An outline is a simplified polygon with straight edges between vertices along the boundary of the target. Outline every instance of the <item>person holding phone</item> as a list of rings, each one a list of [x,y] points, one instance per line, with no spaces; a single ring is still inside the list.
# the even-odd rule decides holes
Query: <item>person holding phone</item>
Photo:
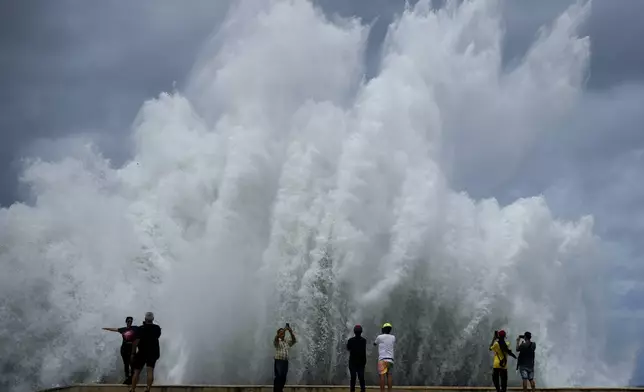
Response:
[[[517,364],[517,368],[521,376],[522,380],[523,391],[527,392],[527,386],[529,381],[532,391],[534,392],[536,387],[534,377],[535,356],[536,344],[532,339],[532,334],[527,330],[523,335],[519,335],[516,341],[516,350],[519,354]]]
[[[293,331],[287,322],[284,328],[279,328],[274,338],[273,344],[275,349],[274,362],[274,392],[282,392],[286,382],[288,372],[289,356],[289,350],[296,342],[296,338]],[[286,339],[286,332],[288,332],[290,339]]]

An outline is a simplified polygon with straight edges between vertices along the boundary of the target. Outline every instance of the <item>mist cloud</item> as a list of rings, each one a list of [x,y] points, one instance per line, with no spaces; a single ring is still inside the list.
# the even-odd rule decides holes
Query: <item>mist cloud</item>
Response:
[[[2,203],[8,204],[14,201],[21,157],[35,156],[54,161],[66,156],[86,157],[85,148],[90,141],[97,143],[100,151],[118,165],[132,156],[130,125],[143,101],[163,91],[173,91],[175,81],[180,88],[202,46],[222,18],[228,6],[205,1],[178,6],[172,2],[142,2],[125,6],[117,2],[77,5],[62,1],[39,10],[14,7],[13,17],[20,15],[32,23],[4,25],[12,34],[1,34],[3,47],[11,51],[2,60],[3,74],[12,77],[0,97],[3,109],[0,119],[3,141],[0,153],[5,162],[14,162],[13,170],[3,174]],[[449,182],[459,190],[467,191],[474,198],[497,197],[504,206],[519,197],[544,194],[553,213],[562,218],[576,220],[586,214],[593,214],[595,231],[606,241],[603,252],[616,267],[613,272],[618,280],[620,298],[614,305],[616,327],[624,331],[623,339],[634,336],[628,333],[635,318],[624,317],[624,309],[641,309],[642,287],[632,283],[643,276],[640,266],[644,251],[639,239],[644,230],[642,200],[644,188],[638,178],[643,178],[644,116],[641,112],[644,94],[641,84],[644,57],[632,37],[641,37],[642,21],[637,2],[596,2],[580,32],[589,34],[591,49],[589,81],[565,120],[550,126],[538,126],[528,139],[511,139],[527,135],[512,127],[498,127],[504,113],[491,111],[486,121],[468,125],[466,115],[453,118],[453,132],[445,136],[453,154],[444,156]],[[542,24],[550,21],[570,4],[540,1],[539,6],[509,2],[504,5],[507,30],[503,63],[510,68],[520,63],[526,47]],[[370,39],[382,38],[393,13],[402,10],[383,1],[377,4],[356,2],[349,6],[319,1],[327,14],[362,15],[368,21],[380,16],[370,35]],[[367,73],[376,74],[374,63],[380,54],[380,43],[371,41],[366,49]],[[563,102],[554,100],[548,103],[555,107]],[[93,217],[98,220],[109,219],[103,215]],[[89,206],[83,210],[91,217]],[[538,110],[533,116],[540,121]]]

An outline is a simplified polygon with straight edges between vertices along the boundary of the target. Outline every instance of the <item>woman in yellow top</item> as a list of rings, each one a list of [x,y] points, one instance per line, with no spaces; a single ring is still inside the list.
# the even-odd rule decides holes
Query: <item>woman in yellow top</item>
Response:
[[[507,357],[510,356],[516,359],[516,355],[512,352],[505,341],[506,334],[504,330],[494,331],[494,336],[490,345],[489,349],[494,352],[493,369],[493,382],[497,392],[505,392],[507,388],[507,379],[508,375],[507,368]]]

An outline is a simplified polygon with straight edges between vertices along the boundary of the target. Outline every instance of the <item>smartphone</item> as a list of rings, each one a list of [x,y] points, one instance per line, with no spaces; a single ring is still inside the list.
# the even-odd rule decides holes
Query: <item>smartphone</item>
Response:
[[[290,328],[290,324],[288,323],[286,323],[285,326],[285,328]]]

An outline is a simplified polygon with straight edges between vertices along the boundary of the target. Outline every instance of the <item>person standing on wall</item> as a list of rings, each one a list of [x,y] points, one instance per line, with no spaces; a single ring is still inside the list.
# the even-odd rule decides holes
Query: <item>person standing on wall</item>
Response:
[[[534,392],[536,388],[534,378],[535,355],[536,343],[531,340],[531,332],[525,332],[524,334],[519,336],[516,341],[516,351],[519,353],[517,363],[517,369],[518,369],[522,379],[523,391],[527,392],[527,385],[530,381],[532,391]]]
[[[392,330],[392,325],[389,323],[385,323],[381,329],[382,334],[378,335],[373,344],[378,347],[379,354],[378,361],[378,370],[380,385],[380,391],[384,392],[385,380],[387,381],[389,391],[391,391],[393,383],[392,375],[394,363],[394,356],[395,336],[391,334]]]
[[[493,382],[497,392],[506,392],[507,388],[507,380],[508,376],[507,367],[507,357],[510,356],[516,359],[516,355],[509,348],[505,340],[506,334],[504,330],[494,331],[494,336],[489,347],[490,351],[494,351],[493,368]]]
[[[282,392],[286,382],[288,372],[289,356],[289,350],[297,341],[292,329],[287,322],[285,328],[279,328],[274,339],[273,344],[275,349],[274,362],[274,392]],[[290,339],[285,338],[288,331]]]
[[[146,391],[149,392],[154,380],[154,371],[155,365],[160,357],[160,348],[159,339],[161,335],[161,327],[153,323],[154,319],[154,314],[148,311],[145,315],[144,322],[141,326],[137,327],[133,347],[131,363],[134,372],[130,391],[135,392],[141,370],[146,366],[147,376]]]
[[[366,362],[366,339],[361,336],[363,329],[359,324],[354,327],[354,337],[350,338],[347,343],[347,349],[349,352],[350,392],[355,392],[356,376],[359,380],[361,392],[365,392],[365,378],[364,378]]]
[[[133,320],[131,316],[125,318],[126,327],[116,328],[102,328],[103,330],[113,332],[117,332],[121,334],[122,338],[122,342],[120,352],[122,359],[124,367],[125,381],[124,379],[123,384],[130,384],[131,382],[132,373],[130,360],[132,352],[132,344],[134,340],[135,331],[134,330],[135,327],[132,326]]]

